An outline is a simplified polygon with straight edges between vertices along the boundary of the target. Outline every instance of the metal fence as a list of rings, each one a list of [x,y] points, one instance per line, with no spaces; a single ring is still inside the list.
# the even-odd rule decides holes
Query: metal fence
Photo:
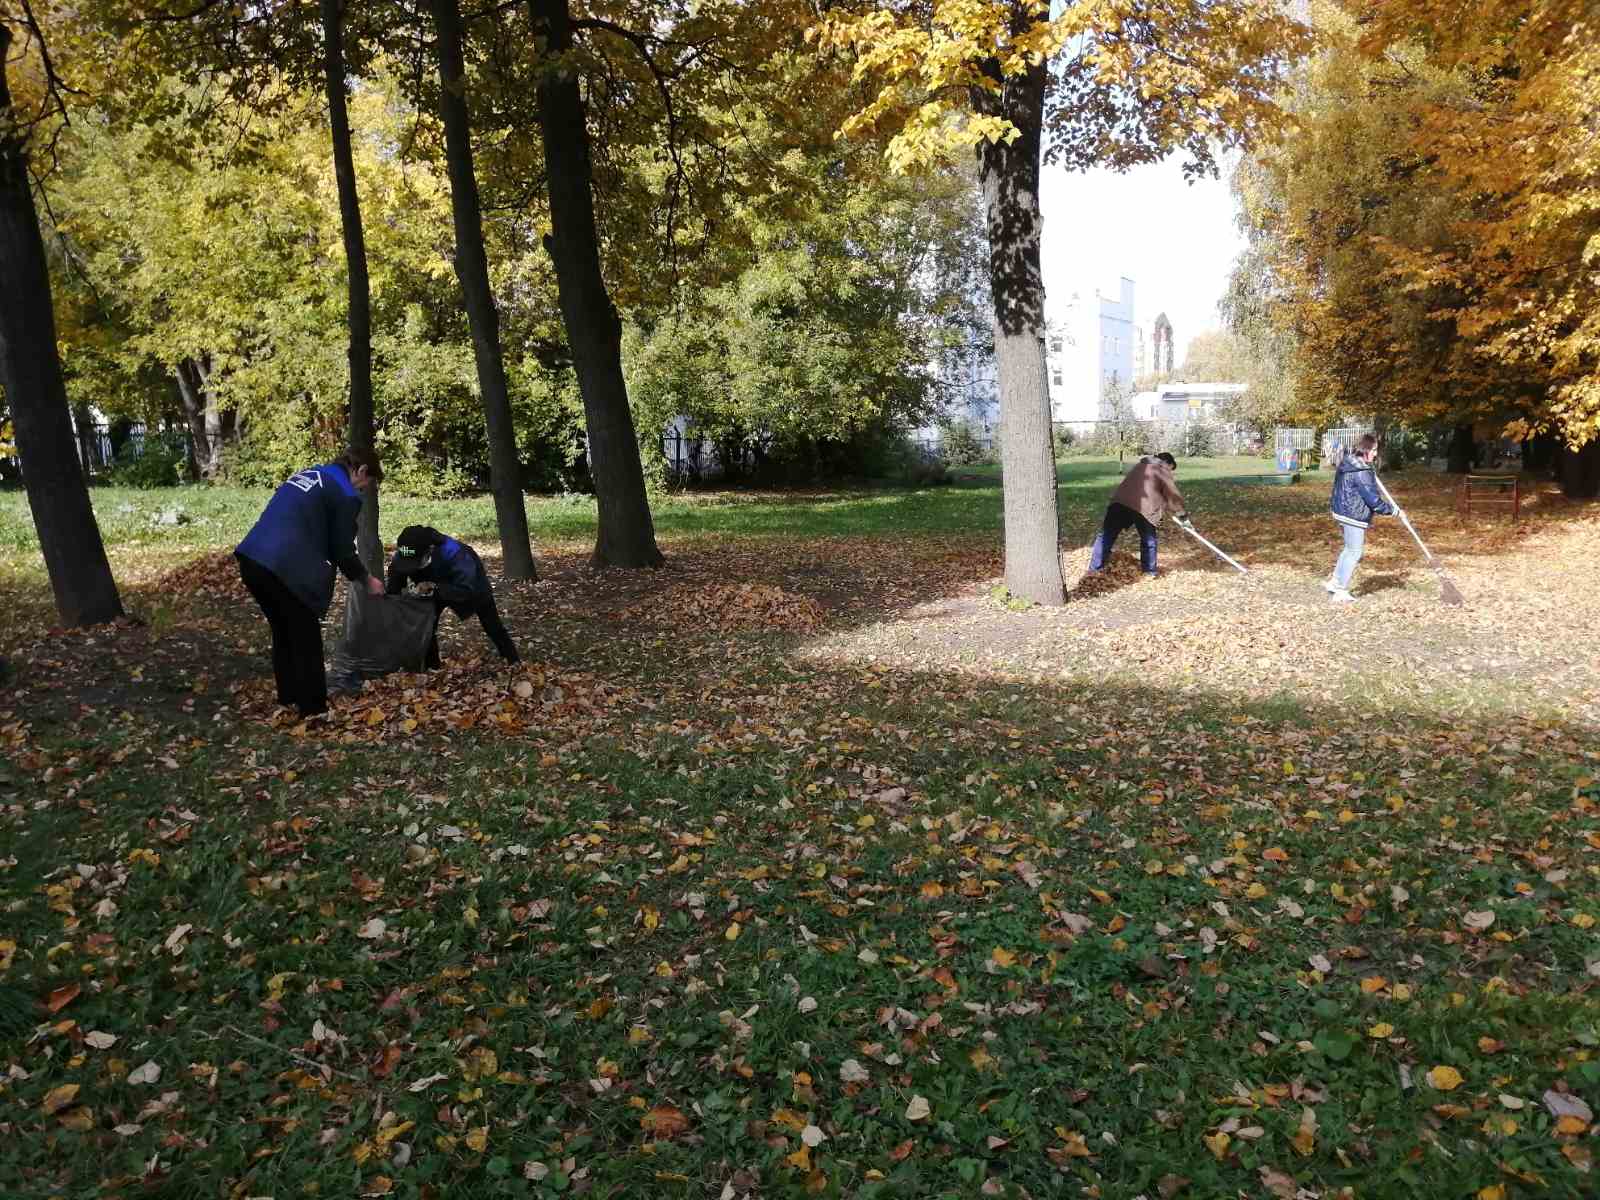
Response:
[[[1335,468],[1346,453],[1353,449],[1358,441],[1363,435],[1376,432],[1371,424],[1336,428],[1325,431],[1321,440],[1321,462],[1325,467]]]
[[[115,465],[119,458],[126,460],[141,457],[150,445],[165,445],[177,453],[189,454],[189,434],[186,429],[178,428],[150,430],[142,423],[135,423],[123,428],[101,423],[87,423],[80,425],[74,421],[73,436],[77,457],[87,476],[92,477],[103,474]],[[21,465],[18,456],[0,456],[0,479],[11,481],[21,479]]]

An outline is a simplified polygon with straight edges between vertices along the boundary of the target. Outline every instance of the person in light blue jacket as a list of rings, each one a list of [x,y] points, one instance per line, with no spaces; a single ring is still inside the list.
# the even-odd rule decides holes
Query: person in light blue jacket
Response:
[[[1337,465],[1330,500],[1330,513],[1342,528],[1344,544],[1332,574],[1323,586],[1335,603],[1349,603],[1355,600],[1348,587],[1363,553],[1367,533],[1374,515],[1394,515],[1397,510],[1383,498],[1376,485],[1373,463],[1376,456],[1378,443],[1375,435],[1368,433],[1361,437],[1354,448],[1347,451]]]
[[[327,712],[328,702],[321,622],[333,599],[335,569],[376,596],[385,593],[382,580],[370,574],[355,550],[356,522],[368,489],[382,478],[381,464],[373,452],[351,449],[333,462],[299,471],[277,489],[259,519],[235,551],[242,580],[266,616],[272,635],[272,657],[279,704],[296,708],[305,717]]]

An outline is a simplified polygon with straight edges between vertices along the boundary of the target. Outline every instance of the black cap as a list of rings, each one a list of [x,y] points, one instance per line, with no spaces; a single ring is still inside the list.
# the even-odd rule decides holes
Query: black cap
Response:
[[[395,557],[392,564],[395,570],[402,574],[410,573],[422,568],[428,560],[431,551],[440,539],[432,528],[420,526],[409,526],[402,531],[397,540]]]

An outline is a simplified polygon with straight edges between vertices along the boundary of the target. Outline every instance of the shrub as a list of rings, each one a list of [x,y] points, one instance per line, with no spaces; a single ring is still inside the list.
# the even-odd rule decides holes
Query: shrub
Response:
[[[108,485],[138,489],[152,489],[179,485],[188,454],[181,442],[150,436],[144,440],[142,450],[136,451],[132,443],[125,444],[105,478]]]
[[[970,421],[956,421],[941,424],[941,440],[942,456],[945,462],[953,466],[965,466],[994,461],[998,445],[986,449]]]

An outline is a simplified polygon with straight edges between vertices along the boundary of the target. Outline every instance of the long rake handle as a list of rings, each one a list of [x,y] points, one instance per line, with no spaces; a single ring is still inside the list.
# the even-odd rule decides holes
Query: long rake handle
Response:
[[[1201,535],[1190,525],[1186,523],[1178,523],[1180,527],[1226,562],[1237,569],[1241,573],[1248,573],[1248,570]]]
[[[1374,472],[1374,480],[1385,499],[1396,511],[1408,531],[1417,543],[1424,555],[1426,560],[1432,565],[1435,561],[1435,557],[1423,541],[1410,521],[1404,509],[1396,503],[1392,495],[1379,477]]]

